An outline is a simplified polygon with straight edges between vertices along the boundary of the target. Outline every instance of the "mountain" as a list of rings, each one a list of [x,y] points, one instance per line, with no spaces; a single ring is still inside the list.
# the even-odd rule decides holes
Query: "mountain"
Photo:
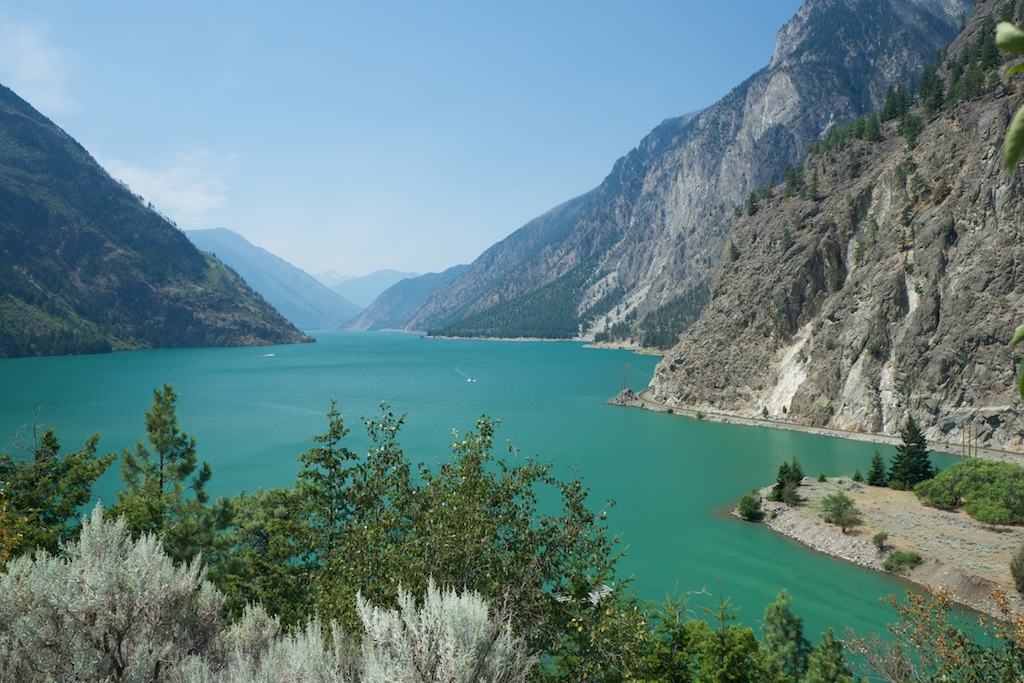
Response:
[[[273,344],[310,341],[218,261],[198,251],[176,227],[107,174],[78,143],[6,87],[0,86],[0,357],[100,352],[141,348]]]
[[[345,329],[360,330],[401,330],[413,314],[422,307],[429,295],[441,287],[447,285],[467,269],[467,265],[457,265],[438,273],[431,273],[404,279],[396,283],[380,294],[367,309],[345,325]]]
[[[647,323],[653,337],[674,341],[676,335],[696,318],[704,303],[737,208],[742,206],[751,191],[782,175],[787,164],[799,162],[809,144],[831,127],[879,107],[890,85],[910,82],[956,34],[962,14],[973,5],[969,0],[808,0],[795,17],[779,31],[774,54],[767,66],[708,109],[664,121],[617,163],[600,186],[561,215],[540,237],[534,225],[525,226],[501,243],[502,261],[488,251],[452,284],[435,293],[407,327],[452,335],[577,337],[615,330],[634,334]],[[488,283],[484,289],[470,280]]]
[[[277,256],[248,242],[243,236],[224,228],[186,231],[186,235],[197,247],[216,256],[240,275],[254,289],[296,326],[304,330],[337,329],[361,312],[361,308],[323,285],[312,276]]]
[[[879,137],[865,121],[858,136],[857,122],[818,144],[791,188],[780,186],[761,194],[754,211],[738,219],[728,237],[731,247],[712,283],[707,307],[658,366],[647,397],[670,407],[721,411],[846,430],[895,434],[911,414],[925,428],[928,439],[956,445],[973,438],[986,445],[1020,451],[1024,445],[1024,411],[1015,384],[1016,354],[1007,344],[1024,315],[1024,191],[1019,170],[1011,176],[1003,166],[1001,146],[1010,117],[1024,99],[1021,77],[1000,78],[1000,62],[991,31],[1005,2],[979,1],[970,24],[951,46],[941,68],[921,80],[920,105],[882,125]],[[806,188],[811,177],[817,178],[815,192]]]
[[[419,273],[407,272],[402,272],[394,270],[379,270],[364,276],[347,278],[331,286],[333,291],[364,308],[368,306],[383,292],[394,284],[406,278],[417,277]]]
[[[342,275],[332,270],[312,275],[320,283],[329,288],[347,280],[353,279],[354,276]]]

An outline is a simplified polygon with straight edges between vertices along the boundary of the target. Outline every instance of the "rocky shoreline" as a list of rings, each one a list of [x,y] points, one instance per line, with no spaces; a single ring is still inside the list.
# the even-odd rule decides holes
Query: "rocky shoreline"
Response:
[[[759,418],[736,412],[690,408],[678,406],[668,406],[651,398],[649,389],[643,389],[638,394],[628,388],[606,402],[611,405],[634,407],[657,412],[670,413],[694,419],[706,421],[787,430],[835,438],[839,438],[895,446],[901,442],[899,436],[870,432],[849,431],[804,425],[775,418]],[[971,451],[974,456],[985,459],[1005,461],[1024,467],[1024,454],[1018,452],[989,448],[978,448]],[[955,455],[962,455],[961,444],[928,441],[931,451]]]
[[[958,604],[995,617],[1005,616],[991,594],[996,589],[1008,597],[1011,611],[1024,614],[1024,602],[1016,591],[1009,570],[1009,558],[1024,542],[1024,530],[1017,527],[995,527],[979,524],[963,512],[947,512],[922,505],[913,493],[868,486],[843,477],[820,482],[806,477],[798,489],[802,504],[795,506],[767,500],[771,487],[760,490],[765,526],[819,552],[876,571],[885,571],[883,565],[886,555],[894,550],[915,551],[923,557],[922,563],[902,576],[911,582],[934,591],[946,587]],[[863,515],[863,523],[844,534],[839,527],[825,523],[816,513],[821,496],[840,490],[852,497]],[[883,550],[877,549],[871,538],[881,530],[889,535]]]

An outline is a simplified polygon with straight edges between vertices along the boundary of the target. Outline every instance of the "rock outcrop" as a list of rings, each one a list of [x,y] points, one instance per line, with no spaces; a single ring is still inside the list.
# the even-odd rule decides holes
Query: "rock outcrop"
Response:
[[[800,160],[809,144],[830,127],[880,106],[888,86],[909,81],[956,35],[961,15],[973,4],[968,0],[810,0],[780,32],[771,63],[707,110],[663,122],[617,164],[599,188],[548,224],[542,235],[532,223],[502,242],[500,251],[489,250],[456,281],[435,293],[406,326],[411,330],[439,330],[461,335],[523,336],[522,321],[543,315],[530,329],[550,329],[550,336],[586,336],[625,321],[640,320],[685,302],[684,320],[700,311],[708,283],[716,271],[736,205],[741,204],[751,190],[781,175],[787,163]]]
[[[1023,100],[1018,86],[998,86],[991,93],[959,104],[928,119],[912,150],[894,122],[886,127],[882,142],[852,141],[848,147],[811,156],[804,171],[821,179],[815,198],[783,197],[781,188],[763,201],[755,214],[738,219],[728,239],[736,247],[723,262],[702,315],[658,366],[647,397],[669,406],[722,410],[753,416],[767,410],[771,416],[799,423],[845,430],[895,434],[910,413],[926,426],[927,438],[954,444],[976,439],[985,446],[1018,451],[1024,447],[1024,410],[1015,388],[1015,352],[1007,345],[1016,325],[1024,321],[1024,192],[1019,171],[1011,176],[1003,166],[1001,146],[1010,117]],[[975,37],[970,31],[950,49],[952,55]],[[979,2],[979,12],[999,5]]]

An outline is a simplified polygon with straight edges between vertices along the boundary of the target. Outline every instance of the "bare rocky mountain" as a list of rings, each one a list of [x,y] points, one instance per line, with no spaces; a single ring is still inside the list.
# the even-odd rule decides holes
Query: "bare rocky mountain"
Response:
[[[543,217],[546,229],[529,224],[486,253],[450,285],[437,291],[407,324],[407,329],[469,336],[586,336],[623,322],[637,322],[673,310],[680,329],[697,316],[717,267],[736,206],[742,205],[751,190],[781,176],[786,164],[803,158],[807,145],[832,126],[879,107],[889,86],[913,80],[956,35],[961,19],[973,4],[968,0],[809,0],[778,34],[775,53],[767,66],[708,109],[661,123],[632,151],[618,161],[600,188]]]
[[[956,444],[974,435],[985,446],[1016,450],[1024,448],[1024,413],[1015,385],[1016,353],[1007,345],[1016,325],[1024,321],[1024,190],[1019,169],[1012,177],[1003,166],[1001,146],[1010,117],[1022,101],[1020,82],[1000,77],[1000,64],[983,73],[979,65],[992,58],[991,29],[998,13],[1020,18],[1020,5],[983,0],[967,29],[952,46],[939,76],[945,80],[946,103],[936,111],[918,108],[883,126],[881,140],[839,139],[807,158],[803,178],[818,178],[816,191],[793,193],[780,185],[763,197],[752,214],[737,219],[728,239],[730,245],[711,286],[709,302],[698,319],[659,364],[647,396],[668,406],[722,411],[847,430],[895,434],[910,413],[925,427],[928,438]],[[952,101],[948,95],[970,78],[984,92]],[[913,132],[907,121],[923,124]]]

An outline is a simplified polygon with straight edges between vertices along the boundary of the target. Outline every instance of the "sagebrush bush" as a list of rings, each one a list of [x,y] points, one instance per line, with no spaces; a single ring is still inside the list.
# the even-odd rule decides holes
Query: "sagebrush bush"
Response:
[[[66,544],[58,557],[42,552],[12,560],[0,582],[0,668],[5,680],[163,680],[163,673],[171,670],[192,652],[211,651],[218,635],[223,597],[206,579],[198,562],[174,566],[157,537],[148,534],[133,542],[122,519],[110,523],[104,520],[102,508],[97,505],[90,518],[84,519],[79,540]]]

